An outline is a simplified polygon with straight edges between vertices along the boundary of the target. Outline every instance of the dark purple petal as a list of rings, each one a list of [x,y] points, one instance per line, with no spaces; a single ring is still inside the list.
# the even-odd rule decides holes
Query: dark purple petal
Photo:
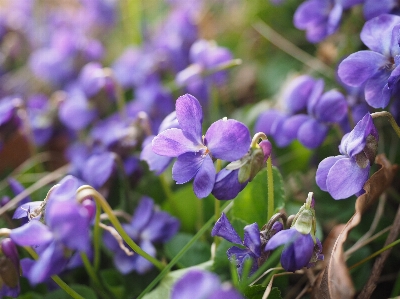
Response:
[[[189,298],[194,299],[199,299],[208,298],[209,295],[213,293],[219,289],[220,282],[218,276],[204,271],[196,270],[191,270],[184,275],[172,288],[171,299],[185,299]]]
[[[180,222],[175,218],[165,212],[159,211],[155,211],[151,219],[143,229],[141,233],[141,237],[143,240],[147,240],[151,242],[166,242],[174,235],[175,235],[179,228]]]
[[[253,223],[244,227],[244,239],[243,243],[256,257],[260,257],[261,255],[261,246],[260,231],[257,223]]]
[[[292,228],[290,229],[282,230],[275,234],[268,242],[265,247],[264,251],[269,251],[274,249],[280,246],[290,242],[293,242],[296,237],[300,234],[296,229]]]
[[[83,179],[87,181],[89,185],[90,185],[97,189],[103,186],[110,178],[116,169],[115,153],[110,152],[106,152],[96,155],[92,155],[86,162],[82,170]]]
[[[367,47],[374,51],[382,54],[387,57],[390,57],[391,53],[392,43],[391,45],[392,35],[392,30],[394,26],[400,23],[400,17],[395,15],[383,14],[366,22],[360,34],[360,38]]]
[[[220,218],[218,219],[213,228],[211,234],[211,236],[218,236],[223,238],[232,243],[238,244],[242,244],[242,243],[241,239],[237,233],[224,213],[222,213]]]
[[[310,116],[313,115],[315,115],[315,107],[319,100],[323,92],[325,83],[324,82],[322,79],[318,79],[320,80],[317,80],[312,90],[308,100],[307,107],[307,111]]]
[[[285,105],[288,112],[292,114],[301,111],[307,107],[307,102],[316,81],[315,79],[307,75],[303,75],[298,77],[291,81],[285,90],[282,97],[285,101]]]
[[[232,119],[228,120],[224,119],[215,122],[210,126],[205,135],[204,141],[211,153],[213,157],[231,162],[242,158],[248,151],[251,141],[249,129],[242,123]]]
[[[10,187],[11,189],[15,196],[16,196],[23,192],[25,189],[17,180],[11,177],[7,180]],[[19,202],[19,205],[22,205],[26,203],[31,202],[31,198],[28,196]]]
[[[363,187],[369,176],[370,165],[365,168],[360,168],[354,160],[348,158],[344,158],[336,162],[331,168],[328,174],[326,183],[328,191],[334,199],[342,199],[347,198],[355,194],[360,191]]]
[[[283,123],[282,128],[283,133],[287,138],[287,139],[292,141],[293,140],[297,138],[298,131],[302,124],[311,118],[307,115],[303,114],[298,114],[287,118]]]
[[[247,184],[247,182],[241,184],[238,180],[238,175],[239,169],[233,170],[223,169],[217,173],[215,183],[213,188],[212,193],[218,200],[229,200],[235,198],[239,192],[243,190]]]
[[[341,155],[339,156],[330,157],[326,158],[319,163],[316,174],[316,182],[319,188],[324,191],[328,191],[326,183],[329,171],[334,164],[341,159],[345,158],[346,157]]]
[[[376,140],[378,140],[378,133],[376,128],[374,125],[372,117],[368,112],[356,125],[352,131],[346,136],[345,142],[343,145],[345,151],[349,157],[353,157],[357,154],[361,152],[364,148],[366,144],[366,139],[369,135],[373,135]],[[342,142],[341,145],[342,147]]]
[[[135,261],[135,271],[140,274],[143,274],[149,271],[153,266],[153,264],[143,257],[139,255],[137,255]],[[143,250],[151,256],[155,257],[156,255],[156,250],[152,243],[151,242],[147,240],[143,240],[139,245]]]
[[[137,231],[140,231],[144,229],[151,219],[153,215],[154,206],[154,202],[150,197],[144,196],[143,196],[138,205],[132,218],[130,225],[132,227]]]
[[[264,155],[264,164],[271,155],[272,151],[272,145],[270,141],[268,140],[263,140],[258,144],[262,150]]]
[[[383,14],[390,13],[393,8],[395,4],[395,0],[380,0],[379,2],[375,0],[363,0],[365,1],[363,7],[363,13],[366,20],[369,20],[373,18]]]
[[[328,131],[328,127],[325,124],[321,123],[314,119],[310,119],[308,120],[302,124],[298,131],[298,140],[306,147],[312,149],[317,147],[322,144],[326,136]]]
[[[60,244],[56,242],[52,242],[39,256],[39,258],[31,267],[29,272],[25,274],[28,278],[31,284],[34,285],[44,282],[50,278],[50,276],[58,274],[63,271],[68,261],[64,253],[64,249]]]
[[[163,156],[174,157],[178,157],[178,156],[188,152],[197,152],[201,150],[205,146],[201,143],[194,143],[186,137],[181,129],[172,128],[162,132],[153,139],[152,144],[152,148],[155,153]]]
[[[204,161],[199,170],[195,176],[193,184],[193,188],[195,195],[199,198],[203,198],[208,196],[211,192],[213,188],[215,181],[216,173],[213,162],[210,156],[208,154],[204,159]]]
[[[338,75],[343,82],[348,85],[353,86],[361,86],[365,82],[372,77],[382,68],[389,64],[389,60],[383,55],[379,53],[371,51],[364,50],[352,54],[345,59],[341,62],[338,68]]]
[[[194,143],[201,144],[202,142],[202,126],[203,116],[202,109],[198,100],[194,96],[187,94],[178,98],[176,102],[176,116],[178,120],[180,127],[184,133],[184,135]]]
[[[253,274],[258,268],[257,261],[257,257],[248,249],[239,248],[235,246],[233,246],[227,250],[227,255],[230,260],[236,262],[236,266],[239,275],[241,278],[244,267],[244,263],[245,264],[247,260],[250,260],[252,264],[249,274],[249,276]]]
[[[282,267],[287,271],[293,272],[307,266],[312,256],[314,247],[314,242],[310,234],[304,235],[298,232],[298,234],[292,243],[288,243],[282,251],[281,260]]]
[[[385,108],[389,103],[392,92],[392,89],[389,89],[388,84],[388,79],[390,75],[388,71],[384,69],[384,70],[378,72],[366,82],[365,89],[365,99],[368,104],[372,107],[377,108]]]
[[[127,274],[131,272],[135,269],[136,265],[136,258],[137,260],[138,256],[139,255],[135,254],[133,256],[129,256],[124,252],[120,249],[118,248],[116,252],[115,253],[113,261],[115,266],[119,272],[123,274]]]
[[[14,242],[20,246],[28,246],[45,245],[51,242],[54,238],[53,234],[49,228],[41,222],[36,220],[32,220],[32,221],[20,227],[11,230],[10,237]]]
[[[347,102],[343,94],[335,90],[330,90],[322,95],[315,107],[315,110],[314,110],[316,118],[323,122],[330,122],[337,123],[341,121],[345,117],[347,113]]]
[[[225,289],[220,289],[212,293],[207,299],[243,299],[243,296],[234,289],[232,288],[227,289],[223,288]]]
[[[327,17],[331,4],[329,0],[308,0],[299,5],[294,15],[294,26],[299,29],[306,30],[312,27],[316,24],[323,22]]]
[[[206,155],[201,152],[196,153],[190,152],[179,156],[173,166],[172,171],[172,176],[174,180],[175,180],[177,184],[183,184],[191,180],[197,174],[199,170],[202,166]]]

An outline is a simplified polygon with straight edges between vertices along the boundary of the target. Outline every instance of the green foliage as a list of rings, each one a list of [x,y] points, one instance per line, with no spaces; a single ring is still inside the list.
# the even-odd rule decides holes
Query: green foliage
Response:
[[[257,222],[260,228],[266,223],[268,222],[268,197],[267,174],[267,169],[262,169],[258,174],[253,181],[249,183],[243,191],[235,198],[232,210],[232,215],[236,218],[243,220],[248,223],[252,223]],[[285,195],[282,176],[277,168],[273,167],[274,197],[274,203],[275,211],[282,209],[284,207]]]
[[[116,298],[120,298],[122,299],[124,294],[124,287],[121,283],[122,279],[122,274],[118,271],[115,269],[105,269],[100,272],[100,276],[104,285],[108,291],[109,290]]]
[[[182,268],[196,265],[200,264],[209,260],[211,255],[210,251],[209,244],[201,240],[197,240],[193,245],[181,258],[177,264]],[[168,258],[171,259],[177,255],[184,245],[186,245],[193,237],[193,235],[186,233],[179,233],[171,239],[165,246],[165,252]]]
[[[70,284],[69,286],[84,298],[87,299],[96,299],[98,298],[94,291],[90,288],[88,286],[76,284]],[[46,299],[70,299],[71,297],[64,290],[60,289],[57,290],[49,293],[43,298]]]
[[[262,285],[252,285],[254,286],[250,286],[244,290],[244,295],[246,299],[262,299],[266,289],[266,287]],[[281,293],[279,289],[275,287],[273,287],[268,297],[266,298],[271,299],[282,299]]]

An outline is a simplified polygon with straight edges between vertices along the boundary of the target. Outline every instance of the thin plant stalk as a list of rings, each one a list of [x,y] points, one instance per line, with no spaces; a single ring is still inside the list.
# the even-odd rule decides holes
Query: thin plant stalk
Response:
[[[127,243],[130,248],[150,262],[156,267],[160,270],[165,268],[164,264],[153,257],[141,249],[129,236],[125,231],[117,218],[114,214],[111,208],[104,197],[96,190],[92,187],[88,185],[84,185],[77,189],[77,199],[80,203],[84,199],[89,197],[93,197],[96,202],[96,204],[100,205],[103,210],[109,217],[110,221],[126,243]]]
[[[274,192],[273,175],[272,164],[271,155],[267,160],[267,174],[268,194],[268,219],[270,219],[274,214]]]
[[[97,290],[101,297],[106,299],[109,298],[109,295],[108,295],[106,290],[104,289],[102,284],[100,281],[100,280],[96,274],[97,273],[93,267],[92,267],[90,262],[85,252],[80,252],[80,255],[84,266],[86,271],[98,290]]]
[[[350,267],[349,266],[349,270],[351,270],[361,265],[371,259],[379,255],[383,252],[395,246],[400,243],[400,239],[399,239],[394,242],[386,246],[372,254],[366,258],[355,264]]]
[[[101,237],[100,230],[100,225],[99,227],[101,212],[101,206],[97,204],[96,207],[96,211],[94,227],[93,233],[94,251],[94,256],[93,263],[94,271],[97,273],[99,269],[100,265],[100,242],[101,240],[100,235]]]

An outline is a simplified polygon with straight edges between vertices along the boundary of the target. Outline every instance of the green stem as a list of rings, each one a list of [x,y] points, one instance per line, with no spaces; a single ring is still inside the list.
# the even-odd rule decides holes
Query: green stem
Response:
[[[96,272],[93,267],[92,267],[88,258],[85,252],[80,252],[80,255],[86,271],[88,274],[90,278],[96,286],[98,293],[101,297],[106,299],[109,298],[109,294],[107,292],[103,287],[100,281],[100,280],[96,274]]]
[[[383,252],[391,248],[400,243],[400,239],[399,239],[394,242],[377,251],[366,258],[355,264],[350,267],[349,266],[349,270],[351,270],[359,266],[369,260],[379,255]]]
[[[76,192],[77,194],[77,199],[80,203],[84,199],[89,197],[93,197],[97,204],[99,204],[103,210],[109,217],[110,221],[126,243],[127,243],[130,248],[150,262],[160,270],[165,268],[164,264],[153,257],[141,249],[129,236],[124,230],[116,216],[114,214],[111,208],[104,197],[97,191],[92,187],[88,185],[81,186]]]
[[[267,170],[268,198],[268,219],[270,219],[274,214],[274,194],[273,175],[272,166],[271,155],[267,160]]]
[[[129,44],[133,44],[140,45],[141,41],[141,14],[142,16],[141,0],[124,0],[126,1],[121,1],[122,7],[121,6],[123,17],[123,24],[127,37],[130,37],[131,41],[130,40]]]
[[[95,219],[93,236],[94,248],[94,270],[96,273],[99,269],[100,265],[100,244],[101,238],[99,222],[100,223],[101,208],[100,205],[96,205],[96,212]]]
[[[139,296],[137,299],[143,298],[143,296],[147,293],[152,290],[152,289],[170,270],[190,248],[212,225],[217,219],[216,220],[213,215],[206,223],[193,237],[181,250],[170,262],[159,274],[145,289]],[[223,205],[224,212],[227,212],[232,206],[233,202],[228,202]]]
[[[83,297],[70,287],[57,275],[53,275],[52,277],[51,275],[52,280],[62,289],[69,295],[73,298],[76,299],[84,299],[84,297]],[[36,260],[38,259],[38,256],[36,252],[30,247],[27,246],[23,248]]]
[[[389,122],[399,138],[400,138],[400,128],[394,118],[390,112],[384,111],[380,111],[382,112],[376,112],[371,114],[371,115],[373,119],[380,117],[387,117]]]

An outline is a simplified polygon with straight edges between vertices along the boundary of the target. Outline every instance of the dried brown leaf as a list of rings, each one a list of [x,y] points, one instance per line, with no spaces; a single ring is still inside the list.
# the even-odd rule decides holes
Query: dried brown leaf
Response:
[[[344,257],[343,245],[350,231],[359,224],[363,213],[373,204],[392,182],[395,175],[398,169],[398,165],[392,165],[386,158],[384,154],[378,155],[375,162],[382,167],[374,173],[364,186],[365,193],[356,199],[355,209],[355,213],[349,221],[344,225],[342,224],[337,226],[333,229],[324,243],[325,263],[326,266],[319,276],[315,287],[313,290],[313,298],[324,299],[349,299],[354,297],[355,291]]]

